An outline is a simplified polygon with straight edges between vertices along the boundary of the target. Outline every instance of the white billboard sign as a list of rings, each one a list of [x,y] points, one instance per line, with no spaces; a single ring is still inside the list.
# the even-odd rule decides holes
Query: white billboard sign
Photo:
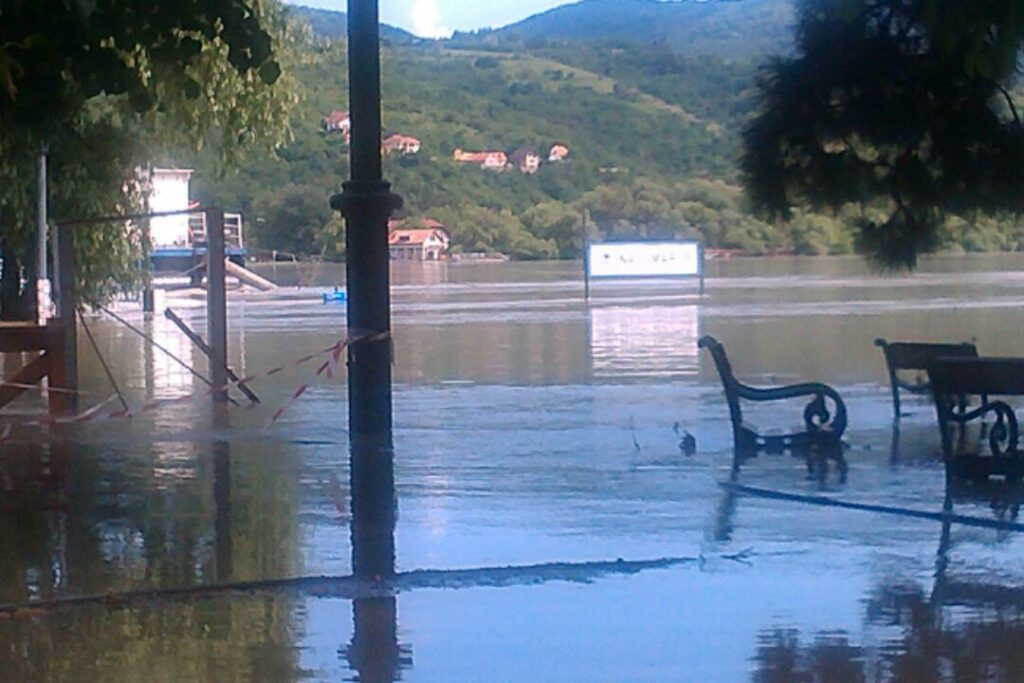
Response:
[[[611,277],[701,277],[703,272],[701,243],[694,241],[684,242],[605,243],[588,245],[587,262],[587,275],[592,278]]]

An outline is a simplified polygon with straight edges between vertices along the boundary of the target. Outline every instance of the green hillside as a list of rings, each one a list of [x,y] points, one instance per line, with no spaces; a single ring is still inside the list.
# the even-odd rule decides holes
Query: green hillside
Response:
[[[855,248],[845,223],[850,216],[800,215],[792,223],[775,225],[756,219],[746,209],[737,173],[740,133],[753,108],[757,61],[684,54],[663,44],[595,41],[542,42],[468,47],[457,41],[391,44],[383,50],[384,132],[414,136],[423,142],[418,155],[386,158],[385,175],[406,200],[400,218],[435,218],[449,227],[456,250],[504,252],[518,258],[577,257],[581,252],[584,217],[592,237],[607,239],[701,237],[707,245],[748,252],[847,253]],[[348,109],[344,44],[310,45],[295,71],[305,95],[291,116],[295,140],[270,159],[252,159],[240,170],[219,179],[212,155],[170,161],[197,167],[193,190],[200,200],[239,209],[245,214],[251,246],[337,257],[343,248],[343,224],[326,204],[347,174],[347,145],[341,135],[321,133],[321,119],[331,111]],[[554,142],[570,147],[568,161],[543,164],[535,176],[511,168],[497,173],[454,161],[453,151],[536,149],[544,158]],[[950,223],[945,245],[977,249],[1017,249],[1024,245],[1024,230],[1007,223],[958,220]]]

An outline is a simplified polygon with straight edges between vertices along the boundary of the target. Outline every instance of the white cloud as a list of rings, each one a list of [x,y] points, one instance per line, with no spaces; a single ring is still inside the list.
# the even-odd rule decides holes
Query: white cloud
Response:
[[[436,0],[413,0],[410,15],[412,26],[412,32],[419,36],[431,38],[445,38],[453,34],[451,30],[441,25],[441,15]]]

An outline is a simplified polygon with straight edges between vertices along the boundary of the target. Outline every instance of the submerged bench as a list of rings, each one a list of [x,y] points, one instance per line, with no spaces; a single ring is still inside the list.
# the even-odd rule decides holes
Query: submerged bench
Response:
[[[930,363],[939,357],[952,357],[959,358],[978,357],[977,347],[972,343],[931,343],[909,342],[889,342],[879,337],[874,343],[884,351],[892,393],[894,417],[897,421],[901,417],[900,402],[900,389],[915,394],[927,394],[931,388],[927,381],[912,383],[904,380],[897,374],[901,371],[926,371]]]
[[[1024,396],[1024,358],[977,357],[973,358],[939,357],[929,365],[928,370],[948,472],[959,477],[975,479],[996,475],[1016,479],[1024,475],[1024,454],[1020,449],[1018,420],[1013,407],[1004,400],[992,400],[993,396]],[[989,456],[982,453],[962,453],[966,437],[966,428],[973,420],[980,423],[981,442],[987,441]],[[979,397],[978,406],[967,404],[966,397]],[[990,426],[983,422],[988,415],[995,419]],[[958,430],[960,438],[954,444],[954,434]]]
[[[820,383],[804,383],[774,388],[758,388],[743,384],[735,377],[723,345],[712,336],[703,336],[697,344],[711,353],[724,388],[730,413],[736,450],[742,454],[764,450],[769,452],[802,451],[822,447],[837,447],[847,424],[847,414],[845,405],[840,395],[830,386]],[[740,400],[759,402],[805,397],[812,397],[803,412],[804,430],[786,434],[762,434],[754,426],[744,422]]]

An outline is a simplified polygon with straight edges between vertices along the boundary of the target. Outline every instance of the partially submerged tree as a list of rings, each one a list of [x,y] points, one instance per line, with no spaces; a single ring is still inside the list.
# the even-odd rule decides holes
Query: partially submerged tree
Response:
[[[1011,91],[1024,34],[1024,0],[988,0],[968,3],[943,0],[799,0],[795,56],[773,60],[766,68],[760,84],[761,108],[745,134],[742,168],[748,193],[756,208],[775,218],[789,219],[795,207],[834,210],[857,208],[856,235],[858,245],[870,258],[887,267],[913,267],[919,254],[935,246],[943,219],[949,214],[1020,212],[1024,207],[1024,130]]]
[[[31,280],[35,214],[35,155],[44,148],[50,157],[51,213],[58,218],[82,218],[132,212],[141,201],[135,169],[172,149],[215,144],[225,165],[236,161],[244,150],[256,146],[271,149],[288,138],[288,114],[295,99],[291,80],[282,76],[281,55],[290,36],[278,0],[9,0],[0,5],[0,245],[6,275],[2,279],[4,315],[10,317],[20,263]],[[98,297],[131,284],[141,258],[140,241],[120,224],[75,229],[81,271],[80,287]]]

